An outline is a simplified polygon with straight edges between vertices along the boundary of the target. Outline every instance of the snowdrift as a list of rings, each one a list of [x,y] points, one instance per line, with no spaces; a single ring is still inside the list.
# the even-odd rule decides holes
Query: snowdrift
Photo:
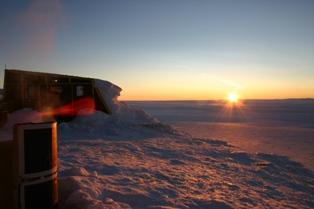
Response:
[[[95,81],[95,85],[99,90],[105,103],[110,107],[111,114],[106,114],[100,111],[97,111],[89,115],[83,113],[89,110],[80,110],[82,111],[73,121],[66,123],[59,124],[59,131],[61,138],[66,140],[81,139],[101,139],[105,138],[110,139],[135,139],[160,136],[168,134],[177,134],[177,131],[170,126],[160,123],[160,121],[144,111],[143,110],[130,107],[125,103],[117,100],[119,95],[120,97],[121,88],[107,81],[97,79]]]
[[[177,132],[170,126],[160,123],[160,121],[149,114],[140,109],[133,108],[129,107],[126,103],[118,101],[118,97],[122,89],[119,87],[107,81],[95,79],[95,85],[101,93],[102,99],[109,107],[111,111],[111,114],[107,114],[100,111],[92,111],[88,109],[82,109],[73,121],[65,123],[60,123],[58,126],[59,140],[69,140],[90,139],[135,139],[151,137],[162,136],[169,134],[177,134]],[[12,139],[13,126],[17,123],[35,122],[41,122],[54,120],[52,118],[48,118],[39,112],[29,109],[22,109],[9,114],[7,123],[0,130],[0,140],[8,140]]]

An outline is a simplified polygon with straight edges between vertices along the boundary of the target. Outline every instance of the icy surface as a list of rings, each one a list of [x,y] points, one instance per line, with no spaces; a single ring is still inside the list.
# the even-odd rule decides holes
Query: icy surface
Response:
[[[171,126],[165,125],[155,118],[140,109],[134,108],[117,101],[117,95],[122,90],[109,84],[107,87],[103,81],[99,87],[107,91],[102,91],[104,98],[111,100],[111,106],[114,110],[111,116],[98,111],[90,115],[84,115],[79,116],[69,123],[61,123],[58,128],[59,150],[59,177],[60,209],[101,209],[136,208],[140,209],[209,208],[227,209],[238,208],[314,208],[314,172],[305,168],[302,164],[292,161],[286,157],[276,155],[259,153],[251,154],[239,150],[226,142],[203,137],[196,137],[206,130],[200,129],[198,123],[189,123],[188,127],[196,131],[189,135],[178,131]],[[9,133],[14,123],[27,122],[41,122],[40,114],[30,110],[21,110],[10,115],[7,123],[0,133]]]
[[[314,171],[314,128],[306,128],[290,126],[286,127],[253,125],[242,123],[206,123],[188,122],[186,123],[178,123],[174,125],[178,130],[181,130],[187,132],[195,137],[210,138],[216,138],[227,142],[240,149],[249,153],[254,153],[259,152],[287,156],[291,159],[301,163],[308,168]]]
[[[271,154],[284,155],[303,164],[314,171],[314,99],[290,99],[286,100],[255,100],[243,101],[243,105],[232,109],[228,108],[225,101],[185,101],[143,102],[127,102],[131,106],[135,106],[144,110],[156,117],[162,122],[169,123],[177,128],[190,134],[196,137],[221,139],[247,152],[252,153],[261,152]]]
[[[119,103],[115,112],[111,117],[98,112],[87,117],[79,117],[71,123],[61,124],[59,129],[60,147],[60,203],[61,209],[70,208],[76,209],[133,208],[169,209],[178,208],[307,208],[314,208],[314,172],[305,168],[302,164],[292,161],[286,157],[270,154],[257,153],[251,154],[241,151],[225,142],[211,139],[181,133],[170,126],[164,125],[146,113]],[[207,132],[203,129],[199,129],[199,123],[189,123],[187,127],[181,130],[194,129],[197,136],[196,132]]]
[[[298,163],[291,161],[285,157],[267,154],[257,154],[253,155],[238,151],[224,142],[202,138],[180,137],[168,137],[158,138],[148,138],[140,140],[96,140],[62,141],[60,145],[60,180],[61,208],[155,208],[251,208],[255,207],[266,208],[314,208],[314,174]]]

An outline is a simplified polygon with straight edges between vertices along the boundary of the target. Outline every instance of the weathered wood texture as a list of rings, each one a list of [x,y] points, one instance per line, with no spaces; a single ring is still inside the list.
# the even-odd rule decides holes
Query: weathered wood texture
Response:
[[[44,111],[53,108],[57,108],[67,104],[70,104],[81,98],[87,97],[94,98],[96,109],[111,114],[110,110],[98,93],[94,83],[94,79],[74,76],[35,72],[16,70],[5,70],[4,89],[4,97],[5,109],[10,112],[19,109],[29,107],[40,111]]]

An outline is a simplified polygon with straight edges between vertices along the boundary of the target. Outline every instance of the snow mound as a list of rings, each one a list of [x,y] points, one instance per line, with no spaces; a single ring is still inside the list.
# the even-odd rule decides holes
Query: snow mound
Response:
[[[67,208],[76,209],[126,209],[131,208],[127,204],[115,201],[110,198],[102,197],[102,192],[100,188],[102,185],[98,183],[98,185],[88,181],[81,176],[71,176],[62,179],[59,181],[60,193],[60,209],[69,209]],[[95,179],[95,176],[91,177]]]
[[[95,87],[99,89],[102,96],[107,105],[108,105],[112,112],[114,112],[118,111],[120,104],[117,99],[120,94],[120,93],[122,90],[121,88],[115,85],[110,82],[98,79],[94,79],[95,85]]]
[[[70,139],[72,140],[79,139],[139,139],[151,137],[162,136],[169,134],[178,134],[178,132],[170,126],[160,123],[157,119],[153,117],[141,110],[133,109],[127,107],[127,105],[119,105],[124,107],[123,108],[119,107],[120,111],[114,113],[110,115],[104,113],[100,111],[97,111],[92,114],[88,115],[80,115],[76,117],[73,121],[67,123],[63,123],[59,124],[58,129],[59,135],[60,135],[59,139],[63,140]]]
[[[141,124],[146,124],[159,123],[159,121],[158,120],[142,110],[128,107],[126,103],[118,101],[118,97],[119,97],[122,90],[121,88],[107,81],[102,80],[98,79],[95,79],[95,87],[98,88],[101,94],[102,98],[110,108],[112,116],[116,121],[120,121],[124,123]]]
[[[178,134],[178,132],[170,126],[161,123],[160,121],[144,111],[143,110],[130,107],[125,102],[118,101],[118,97],[123,89],[107,81],[95,79],[95,87],[100,91],[102,98],[111,110],[111,114],[107,114],[100,111],[96,111],[92,114],[80,114],[71,122],[60,124],[58,132],[61,133],[61,139],[97,139],[101,138],[112,139],[141,139],[143,138],[160,136],[170,134]],[[88,110],[80,110],[83,112],[93,112]]]

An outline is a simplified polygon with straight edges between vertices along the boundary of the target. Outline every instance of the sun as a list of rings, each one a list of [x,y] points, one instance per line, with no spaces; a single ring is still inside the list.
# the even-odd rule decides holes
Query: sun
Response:
[[[230,92],[227,97],[228,102],[232,104],[236,104],[238,102],[239,98],[238,94],[234,92]]]

